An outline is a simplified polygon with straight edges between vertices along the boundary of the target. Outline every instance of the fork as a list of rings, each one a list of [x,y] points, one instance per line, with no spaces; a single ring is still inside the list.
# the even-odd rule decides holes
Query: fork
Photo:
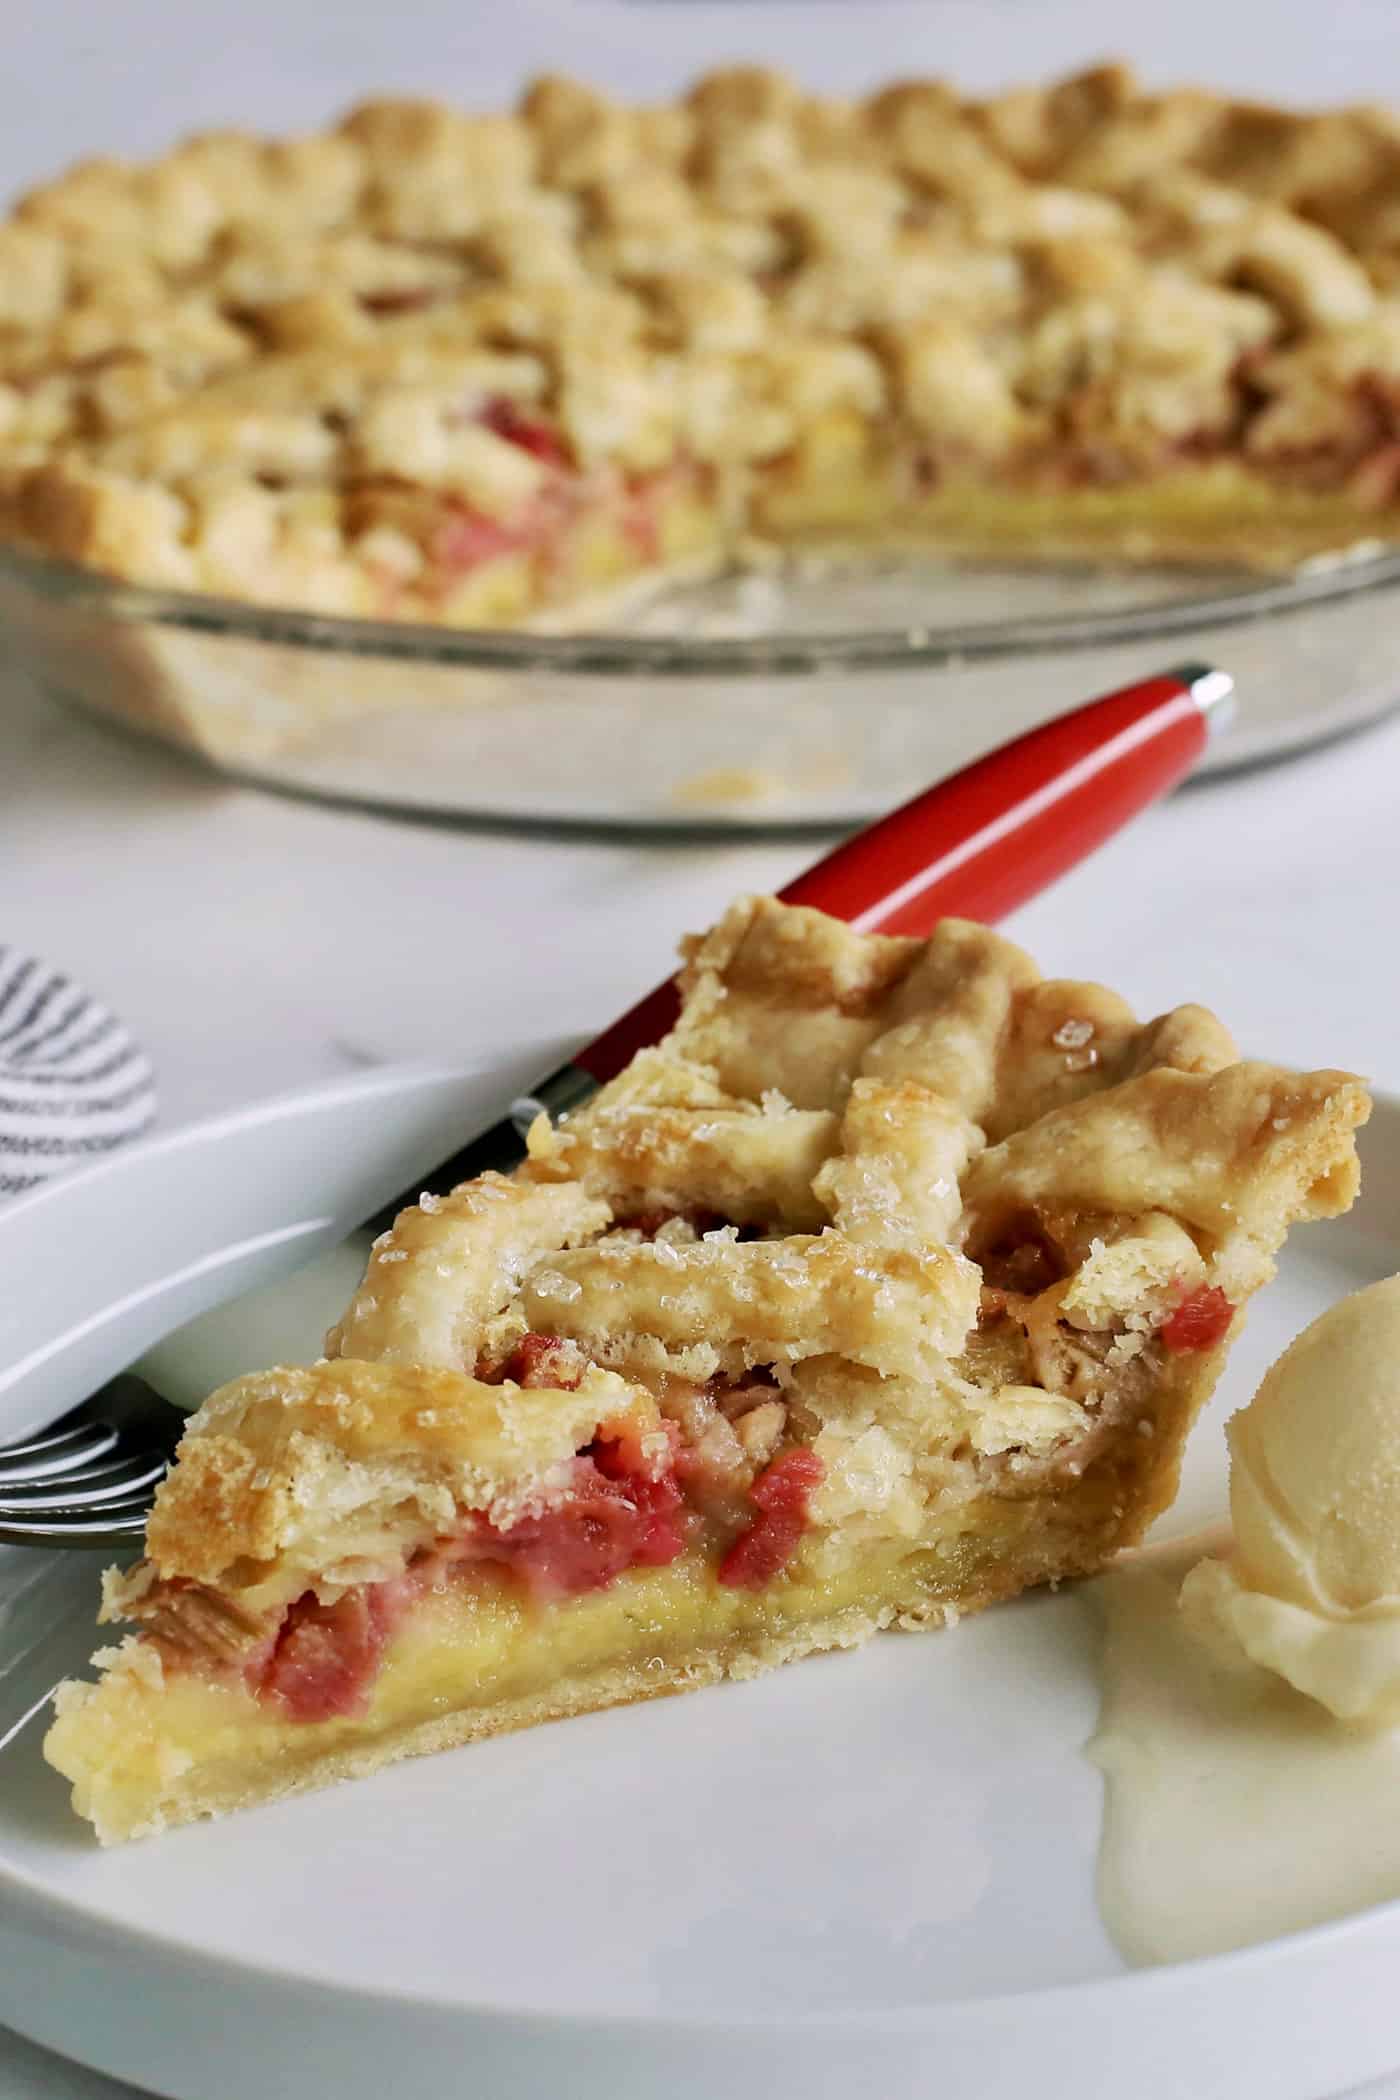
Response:
[[[128,1373],[110,1380],[99,1392],[55,1421],[39,1437],[0,1448],[0,1544],[113,1548],[140,1538],[154,1494],[183,1431],[186,1417],[141,1377]]]
[[[816,906],[868,933],[927,934],[944,915],[971,912],[992,921],[1043,889],[1177,783],[1230,716],[1231,679],[1210,667],[1189,664],[1080,706],[992,751],[837,847],[780,893],[788,903]],[[186,1418],[140,1376],[124,1372],[28,1442],[0,1447],[0,1545],[112,1548],[137,1540]],[[490,1168],[510,1167],[523,1153],[523,1131],[539,1108],[557,1115],[579,1106],[642,1047],[661,1039],[679,1005],[670,980],[645,997],[494,1125],[441,1164],[425,1186],[436,1195]],[[417,1197],[422,1182],[387,1204],[366,1224],[376,1232]]]

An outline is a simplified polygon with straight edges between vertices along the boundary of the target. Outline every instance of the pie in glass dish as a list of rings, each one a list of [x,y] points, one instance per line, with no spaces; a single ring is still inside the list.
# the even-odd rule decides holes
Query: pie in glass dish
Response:
[[[922,79],[847,100],[809,94],[779,73],[741,66],[707,75],[671,104],[629,108],[569,78],[536,80],[513,113],[467,114],[425,101],[370,101],[320,136],[268,141],[230,132],[195,138],[147,165],[91,160],[24,197],[0,230],[0,534],[19,545],[147,584],[329,614],[484,628],[587,620],[641,586],[743,560],[756,548],[929,546],[992,556],[1221,560],[1278,566],[1395,537],[1400,526],[1400,124],[1385,107],[1289,112],[1189,88],[1153,93],[1121,65],[979,101]]]
[[[194,1415],[150,1518],[144,1558],[107,1579],[102,1617],[136,1629],[97,1660],[101,1681],[63,1686],[45,1749],[104,1843],[137,1836],[509,1729],[753,1673],[890,1628],[936,1627],[1035,1585],[1091,1573],[1138,1538],[1174,1495],[1183,1440],[1291,1223],[1345,1211],[1358,1183],[1353,1133],[1370,1106],[1356,1078],[1242,1062],[1221,1023],[1191,1005],[1144,1024],[1102,986],[1043,980],[1023,952],[978,924],[945,919],[928,941],[858,934],[817,912],[750,897],[685,948],[679,1023],[569,1119],[537,1121],[518,1172],[483,1177],[401,1213],[315,1364],[258,1372],[222,1388]]]

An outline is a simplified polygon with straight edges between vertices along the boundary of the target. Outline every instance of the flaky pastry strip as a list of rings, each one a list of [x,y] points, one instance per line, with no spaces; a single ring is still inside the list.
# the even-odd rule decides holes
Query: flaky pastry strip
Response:
[[[1369,1115],[1370,1102],[1361,1081],[1336,1070],[1300,1074],[1246,1061],[1207,1075],[1160,1068],[1054,1112],[979,1156],[964,1178],[964,1235],[970,1246],[993,1237],[1019,1214],[1037,1209],[1129,1215],[1164,1212],[1208,1240],[1220,1260],[1265,1261],[1263,1272],[1239,1281],[1257,1284],[1291,1220],[1339,1215],[1352,1203],[1359,1178],[1352,1133]]]
[[[839,1232],[854,1242],[945,1242],[953,1239],[961,1207],[960,1181],[969,1159],[983,1146],[980,1130],[940,1095],[913,1081],[891,1084],[864,1077],[855,1081],[840,1124],[840,1149],[819,1171],[813,1187]]]
[[[338,1326],[327,1337],[327,1355],[465,1369],[474,1368],[486,1325],[509,1306],[531,1266],[545,1255],[590,1238],[609,1223],[609,1207],[574,1182],[539,1186],[489,1173],[439,1199],[428,1199],[402,1212],[372,1253],[364,1280]]]
[[[506,1522],[605,1424],[628,1422],[645,1434],[658,1420],[652,1398],[608,1372],[591,1367],[575,1391],[486,1384],[449,1370],[343,1360],[252,1374],[218,1389],[189,1420],[175,1466],[160,1487],[147,1527],[147,1557],[159,1574],[218,1585],[244,1569],[243,1588],[275,1561],[282,1586],[294,1590],[349,1549],[348,1541],[401,1515],[420,1539],[449,1524],[456,1509],[481,1509]]]
[[[972,1122],[983,1124],[988,1118],[998,1085],[1002,1047],[1009,1033],[1015,997],[1039,982],[1039,973],[1030,958],[1008,941],[983,926],[961,919],[940,920],[885,1008],[880,1032],[863,1053],[860,1069],[864,1075],[891,1083],[910,1078],[939,1093]]]
[[[867,1247],[830,1233],[741,1243],[726,1237],[681,1246],[661,1242],[636,1246],[606,1242],[559,1255],[527,1277],[521,1300],[531,1326],[575,1340],[598,1360],[621,1367],[666,1369],[681,1358],[687,1375],[738,1374],[753,1366],[781,1364],[826,1351],[880,1369],[939,1376],[975,1320],[979,1282],[976,1270],[951,1250],[938,1247]]]
[[[529,1135],[530,1171],[540,1178],[571,1178],[608,1203],[620,1224],[639,1213],[709,1211],[732,1223],[783,1227],[791,1231],[820,1231],[829,1214],[813,1191],[813,1180],[837,1140],[837,1119],[832,1113],[775,1108],[770,1114],[744,1102],[730,1108],[622,1107],[601,1111],[551,1130],[542,1118]]]
[[[561,1128],[584,1130],[596,1119],[621,1109],[645,1106],[691,1109],[735,1107],[739,1099],[721,1086],[713,1069],[686,1059],[673,1049],[673,1038],[669,1036],[664,1044],[643,1049],[583,1107],[561,1120]]]
[[[709,933],[681,944],[686,960],[679,979],[685,1007],[667,1045],[676,1055],[713,1068],[730,1093],[755,1100],[774,1088],[796,1106],[809,1109],[839,1108],[863,1050],[879,1031],[882,1001],[920,951],[920,942],[883,936],[860,936],[819,912],[783,906],[770,897],[740,898]]]
[[[956,1105],[995,1142],[1065,1104],[1161,1065],[1192,1071],[1212,1072],[1233,1061],[1237,1053],[1227,1030],[1203,1008],[1188,1005],[1149,1023],[1140,1023],[1124,999],[1097,983],[1042,979],[1028,955],[976,923],[949,919],[937,925],[919,961],[900,984],[887,1010],[888,1027],[866,1048],[861,1071],[880,1078],[916,1077]]]
[[[1203,1074],[1221,1069],[1238,1055],[1228,1031],[1202,1007],[1186,1006],[1142,1024],[1121,997],[1096,983],[1043,979],[1031,958],[1002,936],[975,922],[944,918],[925,942],[862,935],[824,916],[755,896],[740,900],[710,934],[684,945],[683,1014],[660,1055],[681,1070],[699,1065],[731,1095],[756,1100],[773,1087],[804,1108],[841,1108],[857,1075],[892,1085],[909,1080],[937,1094],[994,1142],[1060,1107],[1160,1066]]]

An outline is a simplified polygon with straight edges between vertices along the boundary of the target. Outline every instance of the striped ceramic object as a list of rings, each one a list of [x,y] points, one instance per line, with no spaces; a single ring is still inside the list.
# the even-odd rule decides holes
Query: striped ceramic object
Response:
[[[20,1193],[68,1167],[93,1160],[146,1128],[155,1113],[154,1075],[148,1058],[117,1017],[62,971],[17,948],[0,944],[0,1199]]]

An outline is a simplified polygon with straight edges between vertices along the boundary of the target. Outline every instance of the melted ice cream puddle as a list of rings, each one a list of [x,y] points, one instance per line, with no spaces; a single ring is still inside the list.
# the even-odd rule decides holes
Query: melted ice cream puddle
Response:
[[[1101,1714],[1088,1754],[1105,1774],[1106,1794],[1097,1889],[1104,1922],[1123,1956],[1134,1963],[1162,1963],[1217,1953],[1337,1918],[1400,1894],[1400,1730],[1341,1722],[1278,1676],[1243,1657],[1229,1664],[1194,1636],[1178,1609],[1177,1594],[1187,1569],[1223,1541],[1198,1539],[1147,1553],[1094,1585],[1106,1621]]]
[[[1294,1340],[1229,1427],[1231,1533],[1143,1553],[1096,1586],[1106,1621],[1101,1718],[1088,1752],[1106,1775],[1106,1804],[1099,1864],[1099,1902],[1108,1929],[1130,1961],[1167,1962],[1238,1948],[1400,1897],[1400,1390],[1400,1275],[1338,1301]]]

